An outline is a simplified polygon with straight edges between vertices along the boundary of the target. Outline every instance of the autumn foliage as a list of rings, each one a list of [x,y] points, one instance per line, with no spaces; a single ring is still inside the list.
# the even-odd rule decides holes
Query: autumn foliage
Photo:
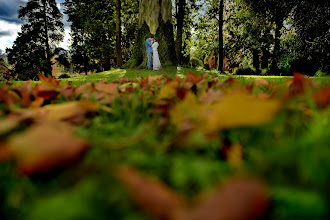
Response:
[[[147,218],[170,220],[237,220],[266,218],[273,219],[289,219],[293,216],[300,216],[299,212],[291,214],[281,213],[282,204],[294,204],[298,207],[307,207],[302,203],[294,203],[291,194],[277,194],[277,186],[297,185],[297,190],[308,188],[316,195],[313,205],[320,208],[313,210],[311,216],[320,220],[328,214],[324,208],[329,204],[324,193],[328,192],[329,172],[329,132],[330,86],[321,86],[299,73],[295,73],[293,78],[281,84],[257,78],[246,84],[232,78],[222,81],[212,79],[206,74],[201,76],[189,72],[186,78],[177,77],[172,79],[163,75],[132,79],[121,79],[110,82],[89,82],[77,86],[39,75],[40,83],[29,81],[19,84],[8,84],[0,87],[0,163],[4,167],[0,169],[1,182],[26,179],[37,185],[35,179],[47,177],[45,182],[60,178],[68,178],[67,185],[74,188],[83,179],[99,174],[110,178],[114,188],[123,190],[137,207],[124,205],[110,195],[105,197],[112,208],[121,204],[117,211],[109,212],[107,216],[117,215],[119,219],[128,214],[129,210],[145,213]],[[1,197],[8,201],[0,204],[4,219],[9,216],[7,208],[19,210],[24,201],[35,201],[23,192],[19,204],[14,206],[10,199],[18,188],[0,187]],[[36,211],[22,211],[26,216],[38,216]],[[284,173],[288,169],[293,170],[293,175]],[[315,168],[320,176],[315,177]],[[129,207],[126,211],[121,207]],[[65,173],[72,177],[65,177]]]

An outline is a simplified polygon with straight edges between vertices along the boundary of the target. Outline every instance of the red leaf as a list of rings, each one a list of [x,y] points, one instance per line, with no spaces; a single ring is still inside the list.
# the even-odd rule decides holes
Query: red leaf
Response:
[[[326,86],[328,87],[325,87],[320,90],[314,94],[314,100],[317,105],[321,107],[325,107],[330,104],[330,86]]]

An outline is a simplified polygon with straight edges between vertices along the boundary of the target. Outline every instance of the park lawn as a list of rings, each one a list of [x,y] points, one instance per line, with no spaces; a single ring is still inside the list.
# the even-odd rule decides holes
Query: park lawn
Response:
[[[80,75],[65,79],[62,79],[63,82],[72,81],[73,85],[79,85],[83,83],[90,82],[94,82],[103,81],[110,82],[120,78],[135,79],[139,77],[145,78],[149,76],[154,76],[162,74],[169,77],[173,79],[177,75],[182,78],[185,78],[188,72],[197,74],[201,76],[208,72],[209,79],[216,77],[220,81],[224,81],[231,77],[243,82],[249,83],[256,78],[261,78],[265,79],[270,82],[274,82],[277,84],[283,83],[289,79],[293,76],[267,76],[249,75],[243,76],[228,74],[229,75],[221,74],[214,70],[206,70],[202,68],[184,67],[169,66],[157,71],[149,71],[145,69],[113,69],[109,71],[94,73],[86,75]],[[323,85],[330,84],[330,76],[328,77],[309,77],[314,81],[321,83]]]
[[[233,214],[231,210],[249,219],[262,212],[264,219],[327,219],[329,203],[328,199],[330,130],[330,112],[328,78],[310,78],[318,83],[312,85],[308,78],[298,75],[294,77],[263,77],[269,81],[281,86],[276,87],[271,84],[254,85],[255,76],[233,76],[234,80],[226,80],[231,76],[218,76],[213,72],[209,72],[209,80],[215,78],[223,82],[207,83],[200,78],[206,71],[200,69],[168,67],[156,72],[115,69],[110,71],[65,79],[59,83],[53,79],[41,78],[37,88],[26,82],[10,85],[1,91],[4,96],[0,106],[0,219],[55,220],[88,219],[160,219],[177,220],[171,213],[182,212],[191,220],[199,211],[212,215],[201,219],[214,219],[214,203],[227,204],[217,207],[227,216]],[[176,74],[182,79],[168,81],[162,74],[174,79]]]

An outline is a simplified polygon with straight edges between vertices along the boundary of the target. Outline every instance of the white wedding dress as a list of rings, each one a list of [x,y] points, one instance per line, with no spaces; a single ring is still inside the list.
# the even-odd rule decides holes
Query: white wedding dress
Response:
[[[153,53],[153,70],[157,70],[162,69],[162,68],[159,57],[158,50],[158,46],[159,46],[158,42],[154,42],[152,45]]]

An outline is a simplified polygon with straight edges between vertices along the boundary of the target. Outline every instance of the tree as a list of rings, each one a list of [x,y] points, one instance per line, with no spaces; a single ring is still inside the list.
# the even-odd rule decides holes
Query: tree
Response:
[[[274,26],[273,25],[274,33],[274,39],[273,60],[272,71],[275,75],[279,73],[278,62],[280,55],[281,51],[280,44],[281,30],[283,27],[283,23],[293,9],[295,5],[295,0],[242,0],[249,5],[252,10],[256,13],[260,13],[261,15],[266,17],[269,21],[273,22]]]
[[[173,30],[172,17],[172,5],[171,0],[139,0],[138,29],[135,48],[133,56],[130,61],[125,65],[132,67],[145,68],[147,63],[147,57],[145,47],[145,39],[153,35],[159,38],[160,45],[158,49],[160,58],[163,65],[174,65],[177,63],[175,49]]]
[[[299,58],[303,58],[305,60],[304,64],[312,64],[317,65],[318,68],[330,74],[330,53],[329,55],[330,47],[330,24],[329,20],[330,14],[330,2],[321,0],[312,0],[308,1],[296,0],[296,6],[293,11],[292,16],[292,20],[293,28],[297,36],[293,46],[297,51]]]
[[[112,0],[101,1],[101,0],[96,1],[78,0],[65,0],[64,4],[64,13],[67,14],[71,23],[71,35],[73,40],[71,46],[71,59],[76,70],[85,72],[85,74],[93,70],[102,71],[109,70],[112,64],[111,61],[114,57],[116,45],[115,37],[116,33],[114,10],[114,1]]]
[[[25,72],[29,74],[21,77],[25,78],[36,78],[38,73],[43,73],[46,75],[52,75],[52,66],[51,59],[54,55],[53,53],[57,46],[63,39],[64,26],[62,22],[62,15],[56,4],[56,0],[29,0],[25,7],[21,7],[19,10],[19,18],[27,23],[22,25],[21,31],[16,39],[12,48],[7,50],[8,56],[8,61],[15,67],[15,71],[21,75]]]
[[[121,40],[121,0],[116,0],[116,52],[117,66],[120,67],[121,67],[123,63],[122,58]]]
[[[219,61],[218,70],[220,73],[223,72],[223,14],[224,0],[220,0],[219,11],[219,19],[218,17],[219,24]]]

